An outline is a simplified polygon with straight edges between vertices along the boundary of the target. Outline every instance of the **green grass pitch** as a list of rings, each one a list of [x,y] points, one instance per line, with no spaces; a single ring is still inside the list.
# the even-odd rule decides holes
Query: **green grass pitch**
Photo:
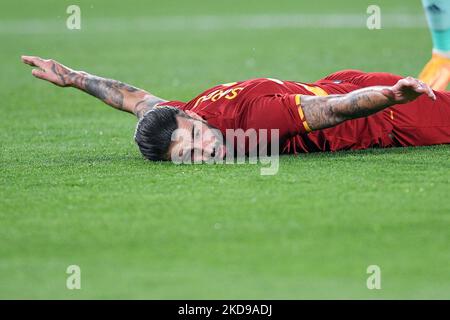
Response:
[[[361,15],[364,21],[369,1],[197,1],[78,1],[82,15],[81,31],[70,31],[65,28],[66,8],[72,1],[7,1],[0,5],[0,94],[1,98],[0,135],[0,298],[107,298],[194,299],[198,298],[277,299],[328,298],[450,298],[450,209],[449,194],[450,150],[449,146],[282,156],[277,176],[260,176],[260,165],[223,165],[181,166],[144,162],[132,140],[136,120],[72,89],[60,89],[32,78],[28,67],[20,64],[20,54],[40,55],[92,73],[121,80],[146,89],[162,97],[185,100],[218,83],[256,77],[269,77],[310,82],[337,70],[348,68],[416,75],[430,56],[431,41],[425,25],[403,27],[384,25],[381,30],[368,30],[365,25],[322,28],[320,18],[316,25],[264,27],[265,18],[283,20],[283,15]],[[385,1],[378,1],[383,15],[422,16],[420,0]],[[66,267],[73,264],[81,266],[81,290],[66,289]],[[367,290],[367,266],[380,265],[382,290]],[[240,17],[263,17],[260,27],[233,23]],[[174,23],[178,17],[192,22],[192,26]]]

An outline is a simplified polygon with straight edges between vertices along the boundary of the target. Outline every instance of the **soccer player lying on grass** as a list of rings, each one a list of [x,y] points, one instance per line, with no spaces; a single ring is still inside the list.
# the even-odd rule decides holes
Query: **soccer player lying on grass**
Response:
[[[310,84],[266,78],[248,80],[218,85],[205,91],[189,102],[163,100],[145,91],[115,80],[106,79],[68,68],[53,60],[45,60],[38,57],[22,56],[23,62],[36,68],[31,71],[34,76],[62,87],[75,87],[96,97],[115,108],[135,114],[139,120],[136,130],[135,139],[143,156],[151,160],[170,160],[175,158],[198,162],[223,159],[226,152],[236,152],[236,148],[244,148],[247,155],[250,150],[248,135],[245,145],[235,144],[235,149],[226,148],[223,137],[229,129],[256,130],[258,144],[265,138],[268,142],[272,136],[269,131],[278,130],[279,153],[295,153],[321,151],[356,150],[377,147],[381,148],[407,146],[418,146],[450,143],[450,92],[433,92],[425,83],[410,77],[406,78],[386,73],[365,73],[354,70],[341,71]]]

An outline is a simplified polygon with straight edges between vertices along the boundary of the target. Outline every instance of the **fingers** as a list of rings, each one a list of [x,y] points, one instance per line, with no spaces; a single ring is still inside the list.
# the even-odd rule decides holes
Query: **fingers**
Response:
[[[46,72],[40,69],[33,69],[32,71],[32,75],[37,78],[46,80]]]
[[[427,96],[433,100],[436,100],[436,97],[432,89],[426,84],[419,80],[412,77],[408,77],[399,81],[402,85],[403,86],[412,88],[415,92],[420,93],[426,94]]]
[[[27,64],[31,66],[35,66],[39,67],[44,68],[45,62],[42,58],[34,56],[21,56],[21,60],[26,64]]]
[[[34,62],[33,64],[32,59],[30,56],[26,56],[22,55],[21,58],[22,62],[24,62],[24,63],[29,65],[34,66]]]
[[[41,58],[33,56],[21,56],[21,59],[24,63],[29,65],[35,67],[43,68],[44,61]],[[45,79],[46,73],[43,69],[33,69],[31,73],[35,77],[41,79]]]
[[[424,93],[428,95],[427,96],[433,100],[436,100],[436,96],[431,87],[421,81],[417,81],[419,82],[419,87],[424,90]]]
[[[417,93],[418,92],[423,93],[433,100],[436,100],[436,97],[432,89],[426,84],[419,80],[415,79],[414,80],[415,82],[414,87]]]

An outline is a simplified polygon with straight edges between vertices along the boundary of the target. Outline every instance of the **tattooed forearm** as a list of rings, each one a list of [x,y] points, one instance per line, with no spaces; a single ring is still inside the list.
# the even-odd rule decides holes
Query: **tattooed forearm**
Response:
[[[110,79],[103,78],[80,71],[75,71],[51,59],[46,60],[36,57],[25,57],[25,63],[41,67],[34,75],[40,78],[44,79],[62,87],[75,87],[93,96],[98,98],[107,104],[117,109],[132,113],[140,118],[148,110],[152,108],[159,102],[166,101],[156,97],[145,91],[119,81]]]
[[[82,72],[72,72],[64,77],[68,84],[82,90],[93,96],[98,98],[107,104],[117,109],[133,113],[139,118],[141,118],[145,112],[154,107],[157,103],[165,101],[152,95],[145,91],[119,81],[98,77]]]
[[[123,110],[124,106],[124,95],[127,92],[134,92],[138,91],[138,89],[115,80],[105,79],[93,76],[85,77],[84,88],[86,92],[100,99],[106,103],[118,109]]]
[[[135,93],[141,90],[134,87],[115,80],[107,79],[95,76],[84,74],[79,74],[71,77],[71,79],[76,86],[79,88],[95,97],[96,97],[115,108],[122,110],[125,110],[124,102],[125,98],[128,93]]]
[[[371,87],[359,90],[346,94],[334,108],[335,113],[346,119],[344,120],[368,116],[394,104],[394,100],[392,96],[392,91],[387,87]]]
[[[368,116],[394,104],[394,101],[391,96],[391,92],[388,87],[370,87],[364,89],[358,90],[345,95],[333,95],[324,97],[308,96],[302,96],[301,105],[304,112],[306,121],[312,130],[322,129],[334,126],[344,121],[351,119]]]

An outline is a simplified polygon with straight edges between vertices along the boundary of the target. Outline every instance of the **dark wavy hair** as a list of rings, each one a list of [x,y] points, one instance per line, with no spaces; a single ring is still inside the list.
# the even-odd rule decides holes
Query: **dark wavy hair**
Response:
[[[171,142],[172,134],[178,127],[177,116],[188,117],[184,112],[176,108],[167,106],[162,106],[148,111],[139,121],[136,128],[135,139],[141,153],[146,159],[154,161],[164,161],[169,160],[168,152]]]

